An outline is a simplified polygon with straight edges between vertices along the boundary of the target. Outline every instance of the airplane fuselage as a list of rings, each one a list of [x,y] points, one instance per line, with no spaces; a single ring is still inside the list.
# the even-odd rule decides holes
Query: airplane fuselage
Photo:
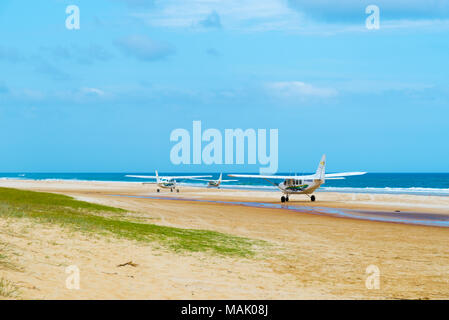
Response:
[[[220,186],[220,182],[216,181],[209,181],[208,183],[208,187],[218,187]]]
[[[156,179],[157,191],[158,192],[160,192],[160,188],[169,189],[172,193],[175,189],[177,193],[179,190],[177,187],[177,181],[175,180],[185,180],[203,178],[208,178],[212,177],[208,175],[204,176],[169,176],[163,177],[159,176],[157,171],[155,171],[156,175],[155,176],[137,175],[126,175],[126,177],[136,178],[143,179]]]
[[[157,184],[158,186],[162,188],[171,189],[176,187],[176,181],[174,180],[165,179],[161,179]]]
[[[278,185],[279,189],[285,194],[289,195],[290,194],[311,194],[322,185],[325,181],[318,179],[301,180],[297,179],[287,179]]]
[[[323,155],[316,171],[315,174],[301,176],[263,175],[253,175],[229,174],[228,176],[240,178],[250,178],[263,179],[278,187],[283,194],[280,199],[282,203],[289,201],[289,195],[298,194],[304,194],[308,196],[313,203],[316,199],[317,196],[313,195],[314,191],[324,184],[326,179],[344,179],[345,177],[363,175],[367,172],[349,172],[325,174],[326,159],[326,155]],[[283,182],[277,184],[271,180],[283,180]]]

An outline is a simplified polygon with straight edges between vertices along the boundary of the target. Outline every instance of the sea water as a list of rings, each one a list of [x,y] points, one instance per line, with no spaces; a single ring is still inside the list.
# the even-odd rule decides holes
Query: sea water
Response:
[[[449,173],[369,173],[362,176],[349,177],[344,180],[329,180],[318,190],[322,192],[370,193],[397,194],[433,195],[442,196],[449,196]],[[15,173],[0,173],[0,179],[20,179],[43,180],[68,180],[91,181],[113,181],[136,182],[152,182],[155,180],[148,180],[126,177],[127,174],[149,175],[154,176],[154,172],[144,173],[46,173],[28,173],[19,172]],[[240,178],[235,182],[222,183],[221,188],[231,188],[273,191],[278,189],[263,179],[250,179]],[[159,175],[212,175],[214,179],[218,179],[220,173],[207,173],[203,172],[183,174],[181,173],[168,173],[160,172]],[[186,180],[179,181],[181,185],[200,186],[206,186],[207,182],[201,181]],[[223,179],[237,179],[227,177],[226,173],[223,173]],[[279,173],[279,175],[292,175],[289,173]],[[278,183],[283,180],[274,180]]]

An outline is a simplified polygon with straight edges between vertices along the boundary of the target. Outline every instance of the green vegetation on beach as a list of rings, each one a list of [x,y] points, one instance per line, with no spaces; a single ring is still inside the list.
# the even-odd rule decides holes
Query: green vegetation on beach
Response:
[[[136,222],[120,219],[121,215],[125,216],[126,210],[76,200],[68,196],[56,194],[21,190],[6,188],[0,188],[0,218],[27,218],[36,220],[43,223],[51,223],[70,228],[73,230],[98,234],[111,235],[132,240],[148,242],[154,242],[176,251],[203,252],[209,252],[221,255],[230,256],[250,257],[255,255],[257,246],[263,245],[263,242],[234,236],[212,231],[183,229]]]
[[[18,294],[18,289],[16,285],[15,285],[11,282],[3,278],[0,278],[0,298],[13,298],[17,296]]]
[[[17,297],[18,293],[18,288],[13,283],[2,277],[0,277],[0,299],[5,298],[12,298]],[[17,267],[8,261],[8,257],[6,253],[8,251],[7,244],[0,242],[0,270],[9,270],[20,271]]]

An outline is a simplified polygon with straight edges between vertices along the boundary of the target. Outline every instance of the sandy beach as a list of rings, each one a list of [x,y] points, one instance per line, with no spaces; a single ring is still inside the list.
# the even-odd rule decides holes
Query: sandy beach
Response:
[[[0,243],[4,245],[17,269],[0,270],[0,275],[18,286],[21,299],[443,299],[449,298],[449,257],[447,253],[448,228],[407,223],[407,221],[449,221],[449,197],[408,195],[361,194],[318,192],[315,204],[301,196],[292,197],[288,208],[279,207],[279,193],[273,192],[181,187],[180,193],[156,192],[154,184],[114,182],[1,180],[0,187],[4,187],[64,194],[80,200],[121,208],[133,212],[132,217],[148,223],[179,228],[210,230],[246,238],[265,241],[269,245],[259,256],[252,258],[225,257],[203,253],[174,252],[167,249],[128,240],[70,232],[57,225],[42,224],[26,220],[0,218]],[[79,266],[81,276],[81,290],[67,290],[65,268],[71,265]],[[379,271],[380,289],[367,289],[367,267],[375,265]],[[131,260],[136,266],[116,267]],[[373,217],[393,220],[390,222],[372,221]],[[349,218],[340,216],[337,211],[355,215]]]

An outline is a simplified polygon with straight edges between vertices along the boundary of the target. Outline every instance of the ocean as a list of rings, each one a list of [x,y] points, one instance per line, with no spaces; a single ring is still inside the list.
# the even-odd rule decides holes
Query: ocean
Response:
[[[449,173],[369,173],[363,176],[359,176],[349,177],[344,180],[329,180],[317,191],[322,192],[372,193],[395,194],[433,195],[440,196],[449,196]],[[139,182],[146,182],[147,180],[126,177],[127,174],[149,175],[153,177],[154,173],[149,173],[0,173],[0,179],[21,179],[44,180],[64,180],[97,181],[116,181]],[[234,188],[264,190],[278,190],[263,179],[239,179],[235,182],[222,183],[221,188]],[[214,179],[218,179],[219,173],[167,173],[167,175],[212,175]],[[197,181],[183,181],[179,185],[205,186],[207,182]],[[224,172],[223,179],[235,179],[233,178],[228,178]],[[290,175],[290,173],[279,173],[279,175]],[[164,175],[163,171],[159,175]]]

